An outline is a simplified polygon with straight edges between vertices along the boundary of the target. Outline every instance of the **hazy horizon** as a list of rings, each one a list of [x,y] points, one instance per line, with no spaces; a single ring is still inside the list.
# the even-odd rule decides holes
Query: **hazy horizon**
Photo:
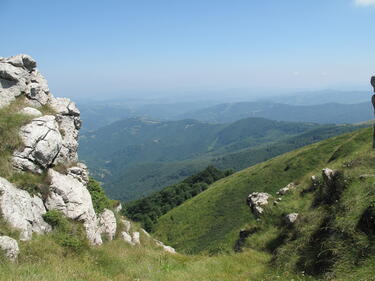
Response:
[[[48,80],[51,91],[58,96],[64,96],[76,99],[180,97],[228,98],[237,96],[267,96],[328,89],[370,91],[369,78],[374,72],[375,51],[375,38],[371,35],[375,20],[375,0],[354,0],[278,1],[247,1],[243,0],[227,1],[167,1],[86,1],[20,1],[0,0],[0,22],[4,27],[2,37],[4,41],[0,48],[0,55],[5,57],[21,53],[28,53],[37,60],[40,71]]]

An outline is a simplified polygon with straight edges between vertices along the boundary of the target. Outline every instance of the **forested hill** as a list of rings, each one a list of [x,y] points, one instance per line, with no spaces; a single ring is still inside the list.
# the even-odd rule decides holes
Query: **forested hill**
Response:
[[[344,132],[354,130],[352,126],[320,125],[309,123],[281,122],[258,118],[248,118],[229,124],[209,124],[192,120],[170,121],[158,121],[136,118],[132,118],[117,122],[93,132],[83,134],[80,140],[80,157],[86,161],[95,177],[104,183],[106,190],[111,197],[127,201],[136,199],[149,194],[164,187],[178,182],[212,164],[223,169],[240,169],[301,146]],[[237,153],[236,157],[240,156],[241,161],[234,161],[232,156]],[[303,139],[289,139],[300,135]],[[306,138],[303,133],[313,134]]]
[[[139,176],[121,181],[125,195],[127,190],[133,190],[131,179],[136,183],[148,177],[147,169],[141,168],[134,171],[135,166],[149,165],[151,163],[167,163],[197,159],[205,155],[220,155],[271,142],[299,134],[318,127],[320,125],[309,123],[283,122],[269,120],[261,118],[249,118],[229,124],[210,124],[192,120],[170,121],[158,121],[139,118],[131,118],[117,122],[93,132],[89,132],[81,135],[79,153],[89,166],[95,177],[103,182],[110,196],[114,196],[111,192],[111,183],[118,182],[125,170],[132,169],[132,174]],[[158,181],[158,188],[177,182],[183,177],[189,176],[198,170],[194,170],[190,173],[178,175],[173,182],[163,182],[160,174],[154,179]],[[138,195],[147,195],[138,190]],[[152,187],[147,191],[152,191]],[[135,197],[126,199],[135,199]]]

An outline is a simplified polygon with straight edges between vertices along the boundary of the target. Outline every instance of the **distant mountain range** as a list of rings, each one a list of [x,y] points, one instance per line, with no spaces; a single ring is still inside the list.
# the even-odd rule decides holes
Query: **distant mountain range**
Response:
[[[227,123],[250,117],[262,117],[270,119],[288,121],[300,121],[324,123],[352,123],[364,121],[371,119],[370,94],[364,91],[347,91],[326,90],[320,91],[303,92],[276,96],[249,95],[230,99],[218,94],[216,98],[207,99],[195,98],[179,100],[175,97],[171,99],[123,99],[95,101],[83,100],[78,101],[83,121],[82,132],[91,131],[123,119],[137,117],[162,120],[180,120],[190,118],[208,122]]]
[[[243,102],[239,103],[231,103],[221,104],[206,108],[192,111],[178,116],[179,120],[189,118],[198,120],[203,122],[218,123],[229,123],[243,118],[252,117],[260,117],[274,120],[287,121],[293,121],[322,123],[334,123],[338,124],[363,122],[373,118],[372,107],[370,102],[366,102],[357,104],[349,104],[329,103],[317,105],[291,105],[279,103],[263,102]]]

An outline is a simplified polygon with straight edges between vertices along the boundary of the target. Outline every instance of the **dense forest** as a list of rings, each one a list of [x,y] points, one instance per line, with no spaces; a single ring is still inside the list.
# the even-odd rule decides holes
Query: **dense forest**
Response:
[[[131,219],[142,223],[143,227],[148,231],[152,231],[154,223],[156,223],[159,217],[163,215],[175,207],[180,205],[187,200],[197,195],[207,189],[209,185],[220,179],[228,176],[232,174],[233,170],[224,170],[226,171],[219,170],[212,166],[209,166],[202,171],[187,178],[181,182],[167,187],[158,192],[156,192],[149,196],[126,204],[124,210],[124,214]]]

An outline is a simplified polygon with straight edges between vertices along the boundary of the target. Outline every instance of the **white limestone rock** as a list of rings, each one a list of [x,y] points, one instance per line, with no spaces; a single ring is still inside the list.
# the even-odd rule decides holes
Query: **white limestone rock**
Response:
[[[136,244],[132,241],[132,238],[130,234],[128,232],[124,231],[122,232],[121,233],[121,238],[127,243],[133,246]]]
[[[82,163],[77,163],[75,166],[68,168],[68,174],[77,179],[82,183],[85,185],[87,185],[89,181],[89,174],[88,169],[86,165]]]
[[[293,183],[289,183],[288,185],[283,188],[282,188],[275,194],[280,195],[281,195],[281,196],[286,194],[290,192],[290,191],[295,189],[296,187],[297,186]]]
[[[326,168],[322,170],[322,174],[324,182],[328,185],[332,184],[333,181],[335,176],[337,175],[337,171],[336,170],[328,169],[330,168]]]
[[[116,219],[114,213],[110,210],[106,209],[98,216],[99,222],[99,227],[101,235],[105,235],[109,241],[113,240],[115,236],[117,227]]]
[[[63,146],[60,152],[56,161],[59,163],[76,162],[78,159],[77,151],[78,149],[78,132],[81,126],[80,113],[74,102],[69,99],[65,98],[53,98],[50,103],[51,107],[57,112],[57,120],[59,124],[60,130],[63,135]]]
[[[50,93],[47,82],[41,74],[36,69],[36,61],[27,55],[21,54],[8,58],[4,58],[0,60],[0,107],[7,105],[16,99],[15,98],[21,95],[25,95],[30,105],[35,106],[39,106],[47,104],[51,100],[52,96]]]
[[[19,96],[27,91],[27,85],[29,73],[25,69],[15,66],[1,60],[0,65],[0,107],[8,105],[13,101]]]
[[[288,225],[291,225],[295,223],[298,218],[299,214],[297,213],[292,213],[287,215],[286,214],[285,220]]]
[[[42,216],[46,213],[46,210],[41,199],[36,196],[31,197],[29,193],[23,190],[16,188],[13,184],[9,183],[6,179],[0,178],[0,210],[3,217],[9,224],[11,226],[20,231],[20,240],[31,240],[33,232],[41,234],[51,231],[51,227],[44,221]]]
[[[42,113],[38,110],[34,108],[30,107],[26,107],[24,108],[19,112],[22,114],[34,117],[38,117],[42,116]]]
[[[141,244],[140,239],[140,233],[138,232],[133,232],[132,235],[132,242],[135,244]]]
[[[62,139],[59,128],[54,116],[50,115],[47,115],[33,119],[29,124],[22,127],[20,133],[21,138],[24,144],[23,150],[17,151],[13,154],[13,164],[15,168],[22,170],[28,170],[39,173],[53,164],[62,147]]]
[[[103,243],[100,234],[100,230],[98,226],[98,220],[94,210],[91,195],[84,184],[76,178],[69,174],[67,175],[63,175],[51,169],[48,170],[48,175],[51,181],[50,190],[50,194],[46,200],[45,204],[48,210],[58,210],[60,211],[69,218],[83,222],[84,227],[89,241],[94,245],[99,245]]]
[[[247,199],[247,202],[252,211],[254,215],[259,216],[264,212],[263,206],[267,205],[268,203],[269,198],[273,196],[269,195],[271,194],[259,192],[254,192],[249,195]]]
[[[50,92],[46,79],[36,70],[30,74],[30,82],[27,87],[28,87],[26,94],[26,98],[27,97],[30,104],[37,107],[42,105],[46,105],[50,103],[53,98],[52,94]]]
[[[162,242],[158,240],[154,239],[154,241],[156,244],[157,245],[163,248],[164,251],[174,254],[176,254],[176,250],[172,247],[171,246],[167,246]]]
[[[141,231],[143,234],[150,238],[151,236],[147,231],[142,228]]]
[[[10,261],[15,262],[17,259],[19,253],[19,249],[18,244],[16,240],[7,236],[0,236],[0,249],[4,252],[6,259],[7,257]]]

